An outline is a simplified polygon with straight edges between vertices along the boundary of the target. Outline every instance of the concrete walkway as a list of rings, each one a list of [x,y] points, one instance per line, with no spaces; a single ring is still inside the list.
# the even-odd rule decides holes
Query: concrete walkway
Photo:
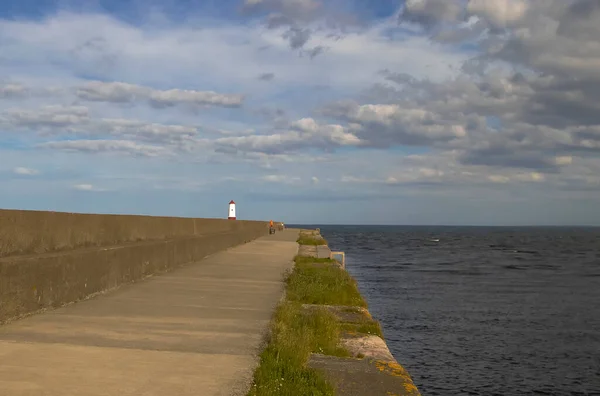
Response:
[[[107,396],[148,395],[175,396],[244,395],[250,385],[262,340],[272,313],[283,292],[282,273],[290,267],[297,250],[297,230],[286,230],[208,257],[201,261],[139,283],[125,286],[112,293],[52,311],[34,316],[0,327],[0,394],[4,396]]]

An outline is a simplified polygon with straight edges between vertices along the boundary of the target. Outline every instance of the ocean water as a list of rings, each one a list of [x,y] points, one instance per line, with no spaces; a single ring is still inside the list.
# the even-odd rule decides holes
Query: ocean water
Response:
[[[332,249],[346,251],[347,269],[356,278],[374,316],[381,321],[387,342],[396,359],[407,368],[423,395],[600,395],[600,229],[586,228],[402,227],[346,226],[320,226]]]

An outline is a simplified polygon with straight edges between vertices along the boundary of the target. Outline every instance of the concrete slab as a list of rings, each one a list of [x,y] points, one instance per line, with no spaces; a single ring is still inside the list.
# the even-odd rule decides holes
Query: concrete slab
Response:
[[[342,358],[317,354],[311,354],[308,366],[321,372],[335,387],[336,395],[343,396],[421,396],[405,369],[396,363],[364,359]]]
[[[299,255],[304,257],[325,258],[330,258],[331,254],[331,251],[327,245],[320,245],[316,246],[312,245],[301,245],[299,249]]]
[[[292,260],[297,252],[297,230],[286,230],[219,253],[172,272],[123,287],[112,293],[28,318],[0,327],[0,393],[7,396],[128,395],[244,395],[249,387],[263,338],[273,311],[283,292],[283,273],[293,265]]]
[[[317,258],[330,258],[331,256],[331,252],[330,248],[326,245],[321,245],[317,246]]]

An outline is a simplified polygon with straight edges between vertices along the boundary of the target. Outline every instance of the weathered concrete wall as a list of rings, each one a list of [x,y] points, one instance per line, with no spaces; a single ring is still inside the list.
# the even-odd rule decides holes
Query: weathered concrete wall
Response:
[[[204,219],[123,215],[105,215],[34,211],[0,210],[0,257],[22,254],[29,254],[68,250],[82,247],[107,246],[130,242],[171,239],[177,237],[185,237],[210,234],[218,232],[227,232],[238,231],[257,222],[247,221],[229,221],[222,219]]]
[[[208,255],[268,234],[268,223],[256,221],[235,221],[216,219],[196,219],[132,216],[107,216],[44,212],[0,211],[0,244],[8,241],[10,249],[3,249],[12,255],[0,258],[0,323],[27,314],[46,308],[60,306],[150,275],[170,270],[178,266],[198,260]],[[20,235],[11,236],[11,228]],[[17,254],[22,252],[39,254]]]

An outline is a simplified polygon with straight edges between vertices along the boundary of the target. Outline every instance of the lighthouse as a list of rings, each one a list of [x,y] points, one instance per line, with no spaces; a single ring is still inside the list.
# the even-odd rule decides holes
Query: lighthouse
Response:
[[[235,203],[232,199],[229,204],[229,208],[228,217],[229,220],[236,220],[236,214]]]

